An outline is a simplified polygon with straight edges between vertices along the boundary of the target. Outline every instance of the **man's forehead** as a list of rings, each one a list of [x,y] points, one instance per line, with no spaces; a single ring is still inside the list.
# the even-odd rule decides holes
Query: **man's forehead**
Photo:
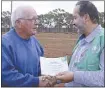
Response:
[[[80,6],[78,4],[77,6],[75,6],[74,10],[75,14],[77,12],[79,12],[79,10]]]
[[[75,6],[75,7],[73,11],[73,15],[75,15],[79,13],[79,10],[80,6],[79,5]]]
[[[37,15],[35,11],[28,11],[25,13],[25,17],[30,19],[35,18],[37,18]]]

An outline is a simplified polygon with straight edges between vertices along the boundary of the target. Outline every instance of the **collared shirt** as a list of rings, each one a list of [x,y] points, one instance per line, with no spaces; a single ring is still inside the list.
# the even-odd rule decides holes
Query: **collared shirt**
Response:
[[[100,64],[99,66],[101,70],[99,71],[78,71],[80,70],[76,68],[75,63],[75,62],[79,62],[83,59],[82,57],[86,51],[87,49],[88,48],[92,46],[91,43],[92,40],[97,36],[98,36],[101,31],[102,30],[103,30],[101,26],[99,24],[95,30],[94,28],[94,31],[85,38],[84,35],[80,36],[80,40],[75,51],[72,56],[69,67],[69,70],[74,72],[74,81],[70,82],[65,84],[65,86],[104,86],[104,48],[100,56]],[[100,51],[100,48],[98,47],[93,46],[93,52],[96,51],[94,52],[98,52],[99,49]]]

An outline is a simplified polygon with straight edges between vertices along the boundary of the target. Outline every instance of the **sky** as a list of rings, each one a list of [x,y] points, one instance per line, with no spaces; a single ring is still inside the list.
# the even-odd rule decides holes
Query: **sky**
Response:
[[[34,8],[36,11],[38,15],[48,13],[48,12],[58,8],[64,9],[66,11],[70,13],[73,13],[73,8],[74,8],[76,3],[78,2],[76,1],[12,1],[12,11],[13,11],[18,7],[24,4],[25,5],[29,5],[33,7],[34,7]],[[104,12],[104,1],[92,1],[93,3],[97,8],[99,12]],[[9,1],[2,1],[2,11],[11,11],[11,2]]]

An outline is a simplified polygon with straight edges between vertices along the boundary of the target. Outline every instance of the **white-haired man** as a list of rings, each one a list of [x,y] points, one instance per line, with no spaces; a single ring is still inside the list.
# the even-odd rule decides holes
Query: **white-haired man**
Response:
[[[37,17],[36,11],[31,7],[29,6],[21,6],[23,7],[19,7],[13,12],[11,17],[12,27],[9,32],[8,32],[2,36],[2,86],[37,86],[51,86],[51,81],[50,83],[47,79],[43,81],[43,76],[41,76],[40,60],[39,57],[44,55],[43,49],[36,38],[34,37],[36,30],[35,32],[36,24],[35,26]]]

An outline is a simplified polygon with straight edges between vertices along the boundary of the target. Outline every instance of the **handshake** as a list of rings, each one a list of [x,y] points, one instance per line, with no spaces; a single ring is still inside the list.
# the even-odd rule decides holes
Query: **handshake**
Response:
[[[44,75],[46,76],[40,76],[39,79],[39,86],[41,87],[45,87],[43,86],[48,87],[53,87],[56,83],[57,85],[57,81],[56,76]]]
[[[61,83],[65,83],[73,81],[74,77],[74,73],[69,71],[64,71],[66,72],[61,72],[57,74],[55,75],[57,76],[48,76],[50,75],[40,76],[39,79],[39,86],[42,87],[52,87],[56,85],[57,84],[63,82]]]

